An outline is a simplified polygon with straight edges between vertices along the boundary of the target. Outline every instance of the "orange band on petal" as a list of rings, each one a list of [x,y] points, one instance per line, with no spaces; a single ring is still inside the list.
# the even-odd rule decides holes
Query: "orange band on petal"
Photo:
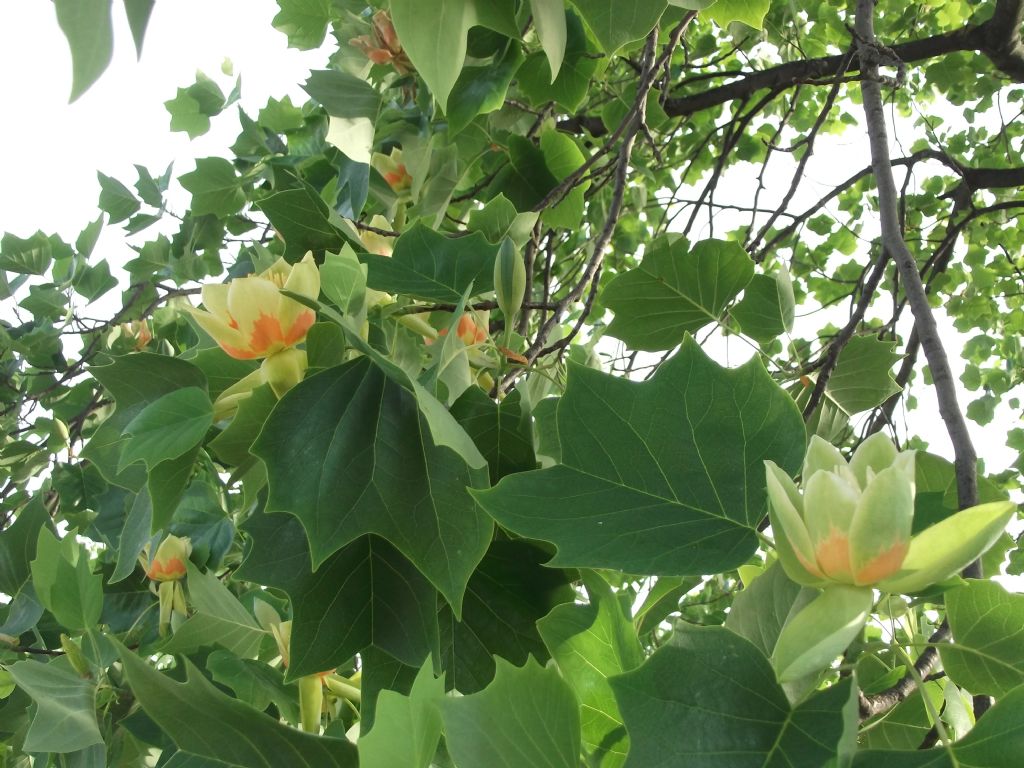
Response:
[[[909,542],[899,542],[866,563],[855,575],[855,585],[871,585],[899,571],[909,549]]]
[[[152,580],[159,581],[171,581],[183,578],[186,574],[186,568],[183,562],[180,558],[175,557],[170,559],[163,563],[156,559],[151,563],[146,575]]]
[[[849,548],[849,540],[848,535],[834,528],[828,537],[817,544],[815,552],[819,567],[826,577],[838,581],[849,582],[852,576],[852,569]]]

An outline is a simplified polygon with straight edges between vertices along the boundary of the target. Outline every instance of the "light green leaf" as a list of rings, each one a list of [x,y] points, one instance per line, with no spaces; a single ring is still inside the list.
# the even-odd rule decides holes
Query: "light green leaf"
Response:
[[[815,590],[805,588],[789,580],[780,564],[775,563],[736,596],[725,623],[726,627],[753,643],[765,656],[770,657],[784,625],[817,595]]]
[[[145,33],[152,10],[155,4],[155,0],[123,0],[124,6],[138,57],[141,57]]]
[[[530,0],[531,9],[534,26],[549,64],[552,83],[557,77],[565,54],[567,33],[566,26],[565,4],[564,0]]]
[[[547,131],[541,135],[540,144],[546,165],[556,179],[561,182],[583,165],[586,158],[576,141],[566,134],[556,131]],[[584,211],[585,195],[590,187],[590,181],[585,181],[576,185],[558,204],[543,211],[542,218],[547,226],[573,229],[579,227]]]
[[[742,332],[761,343],[769,342],[781,334],[792,329],[795,316],[795,301],[791,278],[784,264],[776,275],[754,275],[744,291],[744,296],[729,312],[740,324]]]
[[[201,571],[189,560],[186,564],[188,573],[187,580],[189,598],[196,612],[181,625],[161,650],[167,653],[190,653],[203,646],[220,645],[241,658],[250,658],[255,656],[266,633],[239,601],[213,573]]]
[[[883,341],[873,336],[856,336],[852,337],[840,353],[837,363],[826,388],[827,395],[848,414],[852,415],[872,408],[884,402],[890,396],[900,391],[891,373],[892,367],[902,356],[894,352],[895,342]]]
[[[497,670],[493,683],[480,693],[442,701],[442,712],[448,749],[456,765],[468,768],[475,766],[494,768],[579,768],[580,726],[577,700],[571,690],[555,669],[545,669],[531,659],[520,669],[502,658],[496,657]]]
[[[239,402],[238,409],[228,426],[210,442],[209,447],[221,461],[234,466],[240,466],[253,458],[249,450],[263,426],[269,413],[277,403],[277,399],[269,385],[264,384],[253,389],[250,395]]]
[[[25,738],[24,749],[31,752],[50,752],[63,753],[76,751],[103,742],[96,718],[96,682],[84,679],[72,670],[66,660],[58,659],[44,664],[34,660],[21,661],[7,667],[16,684],[31,696],[37,707]]]
[[[186,682],[179,683],[154,669],[144,660],[114,641],[119,649],[128,683],[145,712],[180,749],[197,755],[248,768],[279,768],[284,765],[300,768],[357,768],[357,754],[354,745],[345,740],[311,735],[292,728],[221,692],[187,659],[183,660],[187,676]]]
[[[353,162],[367,164],[371,163],[375,131],[375,123],[368,118],[346,118],[330,116],[329,127],[325,140],[329,144],[335,147]]]
[[[486,26],[509,37],[518,38],[518,31],[515,23],[514,4],[508,0],[390,0],[390,6],[394,25],[404,50],[428,86],[443,111],[447,112],[449,95],[461,72],[466,54],[468,30],[478,25]]]
[[[770,7],[770,0],[717,0],[705,11],[700,12],[701,17],[708,18],[714,21],[721,27],[727,27],[732,21],[738,21],[760,31],[764,18]]]
[[[367,267],[359,262],[355,251],[346,243],[338,253],[327,253],[320,269],[322,293],[345,314],[358,313],[364,304],[367,280]]]
[[[631,2],[622,2],[618,0],[572,0],[583,19],[595,36],[605,52],[610,55],[626,44],[643,39],[655,26],[668,5],[667,0],[635,0]]]
[[[634,349],[652,351],[671,349],[681,341],[686,333],[692,333],[710,323],[719,321],[727,304],[749,283],[753,275],[754,264],[738,243],[716,240],[704,240],[690,249],[685,240],[669,235],[657,239],[645,254],[640,267],[620,274],[608,284],[602,295],[602,302],[616,314],[606,333],[621,340]]]
[[[473,296],[493,290],[493,267],[499,246],[490,244],[480,232],[466,237],[449,238],[418,222],[397,239],[392,256],[388,257],[364,253],[359,257],[368,267],[367,283],[370,288],[391,293],[398,293],[423,300],[458,303],[465,292],[472,284]]]
[[[328,25],[335,16],[332,0],[277,0],[280,11],[273,19],[273,27],[288,36],[289,46],[303,50],[307,50],[319,47],[324,41]]]
[[[376,704],[375,727],[368,733],[363,732],[358,741],[360,768],[429,768],[439,741],[442,727],[440,709],[444,696],[444,678],[435,679],[432,673],[432,666],[429,660],[421,668],[407,696],[388,690],[381,691]]]
[[[188,387],[170,392],[149,404],[124,427],[123,434],[129,437],[122,451],[119,470],[141,460],[149,470],[165,460],[178,458],[200,443],[213,422],[213,406],[205,390],[198,387]]]
[[[538,622],[538,629],[563,676],[574,690],[580,702],[583,747],[602,768],[616,768],[624,763],[629,747],[629,742],[608,678],[634,669],[642,663],[645,654],[628,615],[628,607],[598,575],[590,574],[584,579],[590,599],[589,605],[567,603],[558,606]]]
[[[68,42],[72,57],[73,77],[70,101],[73,102],[94,84],[106,69],[112,57],[113,45],[113,32],[111,14],[112,0],[54,0],[58,23]]]
[[[947,615],[953,635],[953,645],[943,644],[939,646],[943,667],[953,681],[974,693],[1001,697],[1024,682],[1024,595],[1010,593],[1000,585],[991,581],[969,580],[967,585],[948,592],[946,596]]]
[[[101,173],[97,173],[101,188],[99,200],[99,207],[107,213],[111,224],[126,220],[140,209],[140,203],[133,193],[123,184],[117,180]]]
[[[519,535],[553,542],[559,548],[552,565],[618,569],[629,573],[684,575],[719,572],[741,565],[757,546],[754,530],[765,513],[766,495],[763,459],[773,459],[795,473],[804,452],[804,426],[792,399],[773,382],[756,359],[735,370],[720,368],[689,338],[677,355],[663,365],[651,380],[640,384],[580,366],[571,366],[565,395],[559,400],[556,416],[561,446],[561,465],[505,477],[494,489],[474,493],[492,517]]]
[[[843,711],[851,699],[851,679],[847,677],[792,709],[766,658],[752,644],[723,627],[687,625],[678,628],[669,643],[658,650],[636,670],[610,679],[631,740],[627,768],[658,765],[700,768],[736,764],[723,762],[723,755],[743,755],[742,765],[763,768],[783,768],[787,766],[824,766],[835,755],[844,731]]]
[[[539,106],[549,101],[555,101],[570,112],[575,112],[583,103],[598,65],[598,61],[592,54],[596,52],[588,49],[588,41],[582,22],[575,12],[565,13],[566,35],[566,46],[562,64],[557,75],[553,79],[547,56],[540,52],[530,55],[517,74],[518,86],[533,104]]]
[[[837,656],[845,650],[864,626],[873,602],[872,588],[832,585],[788,619],[779,636],[772,654],[772,663],[777,671],[780,682],[789,683],[826,669]]]
[[[458,611],[468,578],[485,552],[493,527],[465,489],[487,485],[486,466],[471,467],[430,424],[431,420],[421,409],[431,398],[424,393],[415,395],[393,381],[365,356],[347,364],[316,374],[286,393],[271,415],[252,451],[266,462],[270,489],[266,510],[292,513],[301,519],[309,540],[314,568],[339,549],[365,533],[377,533],[392,542],[438,589]],[[466,436],[450,417],[442,422]]]
[[[197,159],[195,170],[180,177],[179,181],[184,188],[192,193],[191,211],[195,215],[212,214],[216,216],[229,216],[239,211],[245,205],[246,197],[233,166],[228,160],[216,157]]]
[[[103,604],[103,584],[101,575],[92,573],[88,553],[85,549],[72,538],[58,540],[48,528],[44,527],[39,529],[35,558],[31,564],[32,582],[39,602],[51,612],[60,624],[69,629],[83,630],[94,627],[99,620]]]
[[[1024,744],[1024,725],[1019,714],[1024,710],[1024,686],[1018,686],[996,703],[964,738],[947,749],[941,746],[926,750],[892,751],[864,750],[857,753],[853,768],[951,768],[1018,768]]]
[[[283,590],[289,595],[293,608],[289,678],[318,673],[337,666],[372,644],[407,664],[419,665],[425,657],[438,654],[437,592],[416,569],[387,542],[375,536],[362,536],[332,555],[313,573],[306,536],[299,520],[291,514],[254,514],[243,527],[252,542],[237,577]]]
[[[514,205],[502,194],[495,196],[484,207],[471,212],[469,218],[470,229],[482,232],[490,243],[499,244],[507,235],[519,248],[525,244],[539,216],[537,212],[518,213]]]

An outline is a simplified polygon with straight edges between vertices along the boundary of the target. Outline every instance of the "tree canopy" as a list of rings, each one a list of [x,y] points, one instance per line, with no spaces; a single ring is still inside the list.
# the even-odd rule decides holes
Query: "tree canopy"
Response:
[[[280,0],[274,25],[294,48],[331,51],[303,85],[309,100],[272,99],[254,115],[236,107],[237,85],[201,74],[166,99],[170,130],[200,137],[215,121],[240,123],[236,143],[186,170],[138,167],[134,179],[98,175],[98,215],[72,243],[46,231],[1,235],[0,275],[0,764],[15,766],[601,768],[653,766],[1016,766],[1024,752],[1024,598],[994,577],[1024,573],[1016,507],[1022,459],[1003,467],[980,461],[968,427],[1019,410],[1024,322],[1024,3],[1019,0],[813,3],[743,0]],[[73,58],[72,101],[86,94],[111,60],[114,13],[124,11],[141,56],[154,0],[53,0]],[[934,397],[951,451],[927,443],[906,420],[924,393]],[[115,227],[134,254],[125,264],[107,259],[97,238]],[[1006,446],[1024,451],[1024,429],[1005,429]]]

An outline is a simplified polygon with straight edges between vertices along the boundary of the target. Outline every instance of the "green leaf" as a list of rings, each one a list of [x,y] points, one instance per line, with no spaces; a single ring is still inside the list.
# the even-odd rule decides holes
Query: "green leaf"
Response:
[[[770,7],[770,0],[717,0],[706,10],[701,13],[701,17],[710,19],[716,22],[720,27],[724,28],[734,21],[738,21],[760,31],[764,18]]]
[[[257,654],[260,644],[267,634],[228,588],[211,572],[200,571],[192,562],[187,561],[187,582],[189,598],[196,612],[187,619],[160,650],[166,653],[190,653],[204,646],[219,645],[241,658],[253,657]]]
[[[645,254],[641,265],[636,269],[621,273],[610,282],[602,294],[602,303],[616,314],[606,333],[622,340],[633,349],[649,351],[667,350],[677,345],[687,333],[693,333],[709,323],[719,321],[725,308],[750,281],[753,274],[753,262],[737,243],[717,240],[704,240],[690,249],[685,240],[671,235],[656,239]]]
[[[290,722],[299,722],[300,714],[298,704],[296,687],[285,684],[281,671],[257,660],[239,658],[228,651],[218,650],[210,654],[207,661],[207,666],[211,673],[214,681],[231,688],[239,699],[263,712],[272,702],[284,718]]]
[[[472,284],[473,296],[493,290],[493,265],[499,248],[487,242],[482,234],[476,233],[466,237],[449,238],[418,222],[397,239],[392,256],[386,257],[373,254],[361,254],[360,258],[368,267],[367,283],[370,288],[391,293],[398,293],[422,300],[457,303]]]
[[[523,405],[520,390],[515,390],[499,403],[495,403],[480,387],[470,387],[451,407],[452,414],[469,435],[488,462],[492,486],[506,475],[537,468],[537,462],[533,447],[533,435],[530,413]]]
[[[316,568],[341,547],[366,533],[375,533],[389,540],[442,592],[457,612],[470,574],[483,555],[491,537],[492,525],[465,489],[486,485],[486,467],[472,467],[452,448],[447,431],[456,439],[461,430],[445,410],[425,393],[415,396],[391,379],[365,356],[310,377],[287,393],[272,413],[252,451],[266,462],[270,489],[266,510],[291,512],[301,520],[309,539],[313,563]]]
[[[629,741],[608,678],[634,669],[642,663],[645,654],[628,615],[628,608],[600,577],[592,575],[584,579],[591,604],[561,604],[538,622],[538,629],[563,676],[574,690],[580,702],[583,747],[602,768],[615,768],[623,764],[629,749]]]
[[[610,679],[632,744],[625,766],[677,765],[698,768],[726,765],[722,756],[743,753],[743,765],[769,767],[825,765],[835,755],[844,731],[843,710],[851,700],[851,680],[847,677],[792,709],[766,658],[751,643],[721,626],[681,625],[668,644],[659,649],[636,670]]]
[[[114,641],[119,649],[128,683],[145,712],[181,750],[246,768],[278,768],[283,765],[299,768],[357,768],[356,747],[346,740],[315,736],[296,730],[222,693],[187,659],[183,660],[187,682],[176,682],[151,667],[134,653]]]
[[[140,203],[133,193],[123,184],[119,181],[101,173],[97,173],[101,189],[99,200],[99,207],[108,214],[109,222],[113,224],[127,219],[140,209]]]
[[[597,59],[593,57],[588,49],[587,37],[580,18],[571,11],[565,14],[566,36],[565,55],[556,77],[552,81],[552,72],[547,55],[539,52],[529,56],[517,73],[518,86],[534,105],[541,105],[549,101],[555,101],[571,113],[580,108],[585,98],[598,65]]]
[[[155,0],[123,0],[124,7],[129,24],[138,57],[141,57],[144,39],[146,30],[152,10],[155,4]]]
[[[69,629],[82,630],[94,627],[100,618],[103,604],[103,585],[101,575],[92,573],[88,553],[85,549],[72,538],[58,540],[48,528],[39,528],[35,557],[31,563],[32,583],[40,603],[50,611],[61,625]]]
[[[896,751],[864,750],[857,753],[854,768],[945,768],[1018,768],[1024,744],[1024,726],[1019,715],[1024,709],[1024,686],[1019,686],[997,702],[964,738],[947,749],[942,746],[926,750]]]
[[[532,230],[540,214],[534,212],[518,213],[514,205],[503,194],[499,194],[485,204],[483,208],[471,211],[469,217],[469,227],[484,234],[488,241],[493,244],[499,244],[508,236],[518,247],[522,247],[529,238]]]
[[[449,96],[462,70],[467,48],[467,34],[472,26],[483,25],[512,38],[518,38],[513,4],[507,0],[391,0],[390,5],[394,26],[404,50],[427,85],[443,111],[447,113]]]
[[[264,384],[253,389],[250,395],[239,402],[237,412],[228,426],[210,442],[209,447],[222,462],[234,466],[241,466],[253,457],[249,450],[263,426],[269,414],[278,401],[269,385]]]
[[[503,56],[488,65],[467,67],[461,73],[450,94],[447,113],[449,128],[449,135],[453,136],[459,133],[478,115],[494,112],[503,106],[508,88],[516,72],[523,61],[522,46],[516,41],[510,41]]]
[[[285,257],[293,261],[301,259],[307,251],[319,252],[326,251],[337,252],[346,241],[334,225],[329,222],[329,208],[315,191],[307,185],[297,188],[274,193],[259,202],[258,206],[267,216],[273,226],[285,241]]]
[[[509,139],[509,164],[494,178],[486,194],[495,196],[501,194],[508,198],[519,211],[528,212],[540,203],[547,194],[557,186],[558,181],[547,166],[543,151],[527,138],[513,134]]]
[[[577,699],[555,669],[544,669],[532,659],[519,669],[499,656],[494,681],[481,693],[442,701],[442,712],[448,749],[456,765],[495,768],[579,768],[580,723]]]
[[[345,314],[358,313],[365,301],[368,268],[360,263],[354,250],[346,243],[338,253],[327,253],[320,269],[322,293]]]
[[[213,406],[204,388],[188,387],[170,392],[149,404],[124,427],[123,434],[130,436],[123,449],[120,461],[120,469],[134,462],[142,461],[149,470],[165,460],[178,458],[200,443],[213,422]]]
[[[197,216],[209,214],[221,217],[229,216],[241,210],[246,201],[245,193],[231,163],[226,159],[215,157],[198,159],[195,170],[180,177],[179,181],[184,188],[192,193],[191,212]]]
[[[649,382],[636,383],[580,366],[571,366],[565,395],[559,400],[556,416],[561,446],[561,465],[505,477],[494,489],[475,493],[487,511],[504,526],[521,535],[553,542],[559,548],[552,565],[619,569],[632,574],[683,575],[719,572],[740,566],[756,548],[755,528],[766,512],[764,460],[769,458],[795,473],[804,453],[804,426],[794,402],[774,383],[756,359],[737,369],[721,369],[688,338],[679,353],[663,365]]]
[[[313,70],[303,88],[313,99],[322,105],[329,115],[341,118],[364,118],[377,119],[381,104],[381,95],[370,83],[349,73],[336,70]]]
[[[287,36],[290,47],[306,50],[317,48],[323,43],[328,26],[335,16],[332,0],[277,0],[280,10],[273,20],[273,27]]]
[[[792,284],[788,271],[783,265],[777,275],[754,275],[744,291],[744,296],[730,311],[731,316],[738,321],[743,332],[760,343],[767,343],[783,333],[792,330],[795,314],[795,301]]]
[[[419,670],[408,696],[387,690],[380,692],[376,707],[376,726],[368,733],[363,732],[358,742],[360,768],[429,768],[439,741],[442,727],[440,709],[444,696],[444,679],[434,679],[429,661]]]
[[[827,395],[848,414],[852,415],[875,407],[900,390],[891,373],[891,368],[902,356],[894,352],[895,342],[881,340],[873,336],[856,336],[852,337],[840,353],[837,363],[826,388]]]
[[[534,26],[548,62],[553,81],[558,75],[566,49],[566,17],[564,0],[530,0],[530,4]]]
[[[1010,593],[999,584],[991,581],[969,580],[967,585],[948,592],[946,596],[947,615],[953,635],[953,645],[943,644],[939,646],[943,667],[952,680],[973,693],[1002,697],[1024,682],[1024,595]]]
[[[561,182],[583,165],[586,157],[574,139],[563,133],[556,131],[548,131],[541,135],[540,143],[546,165],[557,180]],[[574,229],[579,227],[584,211],[585,195],[590,186],[590,181],[585,181],[575,186],[558,204],[543,211],[542,218],[547,226]]]
[[[549,554],[526,542],[497,540],[493,543],[469,582],[461,621],[457,621],[447,606],[441,609],[439,617],[441,633],[442,656],[450,685],[463,693],[473,693],[487,687],[495,673],[494,658],[498,656],[514,663],[524,663],[530,656],[544,662],[549,656],[537,629],[536,623],[557,604],[574,599],[565,572],[541,565]]]
[[[252,542],[237,577],[284,590],[292,602],[293,615],[289,676],[293,678],[334,668],[372,644],[411,666],[418,666],[426,656],[438,653],[437,594],[424,577],[387,542],[374,536],[362,536],[332,555],[313,573],[306,537],[299,520],[291,515],[262,513],[252,516],[243,527]]]
[[[175,98],[165,101],[164,105],[171,116],[170,131],[187,133],[190,139],[194,139],[210,130],[210,116],[202,110],[199,101],[192,96],[187,89],[178,88]]]
[[[655,27],[668,4],[667,0],[636,0],[626,3],[615,0],[572,0],[581,16],[595,36],[605,52],[610,55],[626,44],[643,39]]]
[[[63,753],[76,751],[94,744],[103,744],[103,739],[96,720],[96,682],[84,679],[72,670],[65,659],[57,659],[46,664],[31,660],[18,662],[6,667],[18,686],[31,696],[37,706],[24,741],[24,750],[32,752],[50,752]]]
[[[111,16],[111,0],[54,0],[58,23],[67,40],[71,53],[73,74],[70,101],[73,102],[94,84],[106,69],[112,57],[113,45],[113,32]]]
[[[943,701],[942,687],[940,683],[932,681],[925,683],[923,691],[919,689],[880,718],[871,721],[870,727],[864,729],[859,738],[863,748],[874,750],[886,749],[899,750],[916,750],[926,737],[932,725],[931,717],[923,696],[927,695],[935,712],[941,710]]]
[[[57,236],[48,236],[39,231],[26,240],[6,232],[0,240],[0,268],[17,274],[42,276],[47,272],[54,258],[60,259],[71,255],[69,247]]]
[[[783,626],[816,596],[816,590],[804,588],[789,580],[781,566],[776,562],[736,596],[725,623],[726,627],[752,643],[764,656],[771,657]]]
[[[638,634],[642,636],[654,630],[673,613],[679,611],[681,598],[690,591],[701,584],[702,579],[698,577],[681,578],[677,577],[659,577],[642,604],[636,611],[633,619],[636,626]]]
[[[0,591],[13,597],[30,576],[30,562],[34,559],[40,529],[44,527],[50,528],[52,524],[41,494],[36,494],[22,507],[12,523],[0,532]]]

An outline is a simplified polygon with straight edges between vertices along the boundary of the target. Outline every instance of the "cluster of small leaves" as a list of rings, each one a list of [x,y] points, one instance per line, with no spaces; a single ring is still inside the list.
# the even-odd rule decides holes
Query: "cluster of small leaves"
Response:
[[[806,189],[818,145],[858,123],[860,106],[847,7],[733,0],[281,0],[274,24],[297,49],[333,43],[331,58],[304,83],[307,103],[273,99],[255,115],[237,110],[241,130],[226,156],[198,158],[189,173],[138,171],[134,183],[99,174],[99,217],[71,244],[46,233],[0,239],[0,714],[0,764],[74,766],[199,766],[565,766],[722,765],[722,754],[743,754],[744,765],[1015,765],[1024,695],[1021,597],[984,578],[944,584],[923,595],[883,597],[866,629],[831,670],[781,686],[769,662],[782,628],[815,594],[786,578],[765,535],[765,459],[796,475],[811,433],[849,449],[877,429],[894,430],[918,352],[900,284],[876,242],[869,158],[820,194]],[[932,299],[968,335],[963,384],[977,395],[966,414],[984,425],[1000,405],[1019,410],[1023,185],[1020,69],[991,42],[1017,32],[985,25],[1020,2],[884,2],[877,4],[879,38],[893,44],[891,105],[909,127],[901,224]],[[264,384],[225,414],[221,396],[260,364],[228,356],[182,309],[204,284],[240,278],[312,253],[320,269],[318,320],[304,340],[307,376],[280,399]],[[57,18],[71,45],[76,98],[104,71],[112,43],[111,2],[56,0]],[[167,534],[190,538],[186,611],[164,637],[148,560]],[[166,101],[171,130],[199,136],[241,96],[202,76]],[[918,453],[915,532],[957,511],[956,475],[949,461]],[[527,300],[513,317],[496,310],[494,261],[510,244],[525,263]],[[301,732],[300,681],[330,671],[318,733]],[[102,227],[118,226],[136,256],[114,271],[96,247]],[[1005,533],[984,559],[983,574],[1024,568],[1020,546]],[[943,625],[942,676],[915,681],[913,663]],[[981,480],[981,501],[1000,499],[1019,486],[1020,463]],[[860,723],[857,704],[909,680],[909,696]],[[153,0],[123,0],[139,49]],[[707,352],[723,342],[753,350],[749,363],[725,366]],[[971,695],[997,699],[976,725]],[[292,621],[287,665],[275,636]],[[177,184],[187,193],[184,212],[169,205]],[[1012,430],[1007,444],[1024,455],[1024,437]],[[937,120],[937,103],[957,118]]]

